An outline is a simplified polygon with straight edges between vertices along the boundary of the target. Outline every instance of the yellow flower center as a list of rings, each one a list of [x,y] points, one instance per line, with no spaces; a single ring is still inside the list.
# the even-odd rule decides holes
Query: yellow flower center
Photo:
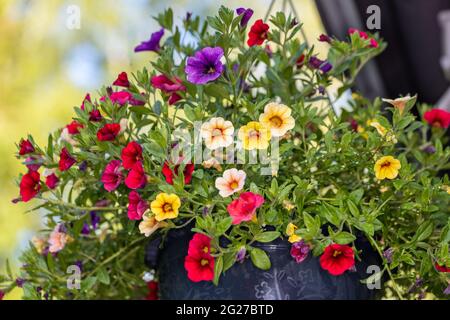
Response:
[[[333,252],[333,257],[336,257],[342,254],[342,252],[337,250]]]
[[[214,137],[221,136],[223,135],[223,131],[221,129],[217,128],[216,128],[214,130],[213,128],[212,135]]]
[[[232,181],[230,184],[230,188],[232,189],[236,189],[238,186],[238,182],[236,181]]]
[[[168,212],[172,211],[172,205],[169,203],[165,203],[163,206],[163,211],[167,213]]]
[[[203,249],[204,254],[205,253],[208,253],[209,251],[209,249],[206,245]]]
[[[278,116],[277,115],[272,117],[271,117],[269,121],[271,122],[274,127],[281,127],[282,123],[283,123],[282,119]]]
[[[211,66],[211,68],[210,66],[207,72],[209,74],[215,73],[215,71],[216,71],[214,67]]]
[[[202,259],[200,263],[201,263],[201,266],[204,266],[209,264],[209,261],[206,259]]]

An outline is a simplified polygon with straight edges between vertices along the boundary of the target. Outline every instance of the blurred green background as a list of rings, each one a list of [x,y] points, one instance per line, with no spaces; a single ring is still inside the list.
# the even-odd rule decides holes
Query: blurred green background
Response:
[[[0,270],[4,271],[6,258],[10,259],[13,269],[19,268],[17,257],[40,227],[40,218],[38,213],[24,213],[36,202],[12,204],[11,200],[19,195],[15,178],[26,169],[15,157],[16,146],[21,137],[31,134],[40,145],[45,145],[48,133],[69,123],[73,112],[72,107],[80,105],[85,94],[89,92],[95,96],[98,88],[112,82],[121,71],[133,72],[147,65],[156,55],[148,52],[134,53],[133,49],[140,41],[145,40],[157,29],[157,23],[151,18],[170,6],[174,11],[174,17],[179,19],[178,24],[188,11],[203,16],[216,12],[220,5],[235,8],[243,6],[253,8],[255,12],[251,22],[264,17],[271,1],[267,0],[120,0],[70,0],[0,0],[0,7],[0,111]],[[317,37],[324,31],[313,0],[295,0],[294,2],[309,41],[314,44],[323,59],[325,46],[317,41]],[[80,29],[68,29],[67,23],[71,16],[71,5],[80,9]],[[5,297],[11,299],[21,298],[21,290],[17,290]],[[277,0],[273,12],[282,9],[282,0]]]

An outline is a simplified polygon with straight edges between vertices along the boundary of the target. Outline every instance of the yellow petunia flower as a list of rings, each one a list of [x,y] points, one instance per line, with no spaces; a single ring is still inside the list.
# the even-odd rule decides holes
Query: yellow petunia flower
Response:
[[[295,125],[295,121],[291,114],[291,109],[285,105],[276,103],[268,103],[264,109],[264,113],[260,115],[259,120],[262,125],[270,129],[272,136],[277,137],[281,137],[286,134],[289,130],[293,129]]]
[[[289,237],[288,241],[291,243],[293,243],[297,242],[301,240],[301,237],[295,234],[295,230],[299,228],[298,227],[292,223],[287,224],[286,233]]]
[[[180,198],[174,194],[161,193],[157,195],[155,200],[151,202],[151,210],[155,215],[155,220],[160,221],[167,219],[172,219],[178,217],[178,209],[180,208],[181,204]]]
[[[269,129],[258,122],[253,121],[248,123],[240,128],[238,133],[238,137],[242,142],[243,148],[247,150],[262,149],[267,149],[269,145],[269,142],[271,138],[271,133]]]
[[[382,180],[386,178],[388,179],[392,179],[396,178],[398,174],[401,167],[400,161],[391,156],[384,156],[382,157],[376,161],[374,168],[375,174],[377,179]]]
[[[444,185],[443,184],[442,189],[445,191],[449,194],[450,194],[450,186],[446,185]]]
[[[167,226],[167,222],[158,222],[154,216],[149,217],[145,215],[144,215],[142,220],[139,225],[139,227],[140,233],[145,235],[145,237],[149,237],[152,234],[159,228],[161,228]]]
[[[378,122],[377,121],[369,120],[368,120],[367,124],[375,128],[379,134],[383,137],[384,137],[387,142],[397,143],[397,140],[394,134],[390,131],[389,131]]]

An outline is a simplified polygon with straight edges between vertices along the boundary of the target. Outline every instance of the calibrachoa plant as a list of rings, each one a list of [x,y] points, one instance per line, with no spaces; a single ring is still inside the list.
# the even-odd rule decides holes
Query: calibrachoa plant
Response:
[[[334,114],[327,88],[334,82],[339,88],[339,94],[351,87],[358,72],[368,60],[382,52],[386,45],[377,36],[353,29],[341,40],[325,35],[318,39],[329,44],[328,57],[320,57],[300,39],[301,23],[279,12],[266,21],[254,18],[252,9],[245,8],[232,10],[222,7],[217,16],[201,20],[189,13],[177,27],[170,9],[155,18],[162,27],[135,48],[135,52],[152,51],[158,55],[149,72],[147,67],[130,77],[124,72],[109,86],[101,89],[97,97],[87,94],[67,126],[49,135],[47,147],[41,147],[29,136],[19,141],[17,157],[24,163],[24,172],[18,179],[19,190],[16,202],[36,201],[38,210],[45,216],[45,227],[23,254],[20,274],[16,276],[9,270],[0,280],[1,297],[16,286],[22,287],[26,299],[139,298],[157,299],[157,274],[149,274],[143,262],[145,244],[152,238],[166,235],[171,230],[188,227],[194,231],[184,263],[187,277],[194,282],[211,281],[220,286],[220,276],[237,263],[249,258],[256,267],[265,270],[271,268],[271,258],[254,244],[279,239],[290,242],[292,259],[299,264],[311,256],[318,256],[323,270],[336,277],[353,270],[362,253],[355,245],[356,238],[366,238],[380,257],[381,271],[366,281],[384,278],[385,294],[405,298],[423,297],[426,292],[439,299],[448,294],[450,259],[449,178],[442,172],[450,168],[448,161],[450,154],[445,133],[450,124],[450,113],[424,105],[418,105],[418,116],[411,113],[417,97],[367,100],[355,93],[350,103],[352,110]],[[198,133],[191,145],[211,152],[199,162],[179,146],[187,144],[177,135],[181,132]],[[80,291],[68,287],[68,266],[79,266],[81,281]],[[269,155],[269,163],[244,160],[260,153]],[[195,42],[183,43],[184,34],[189,34]],[[274,161],[270,174],[261,174]],[[239,152],[229,157],[230,146]]]

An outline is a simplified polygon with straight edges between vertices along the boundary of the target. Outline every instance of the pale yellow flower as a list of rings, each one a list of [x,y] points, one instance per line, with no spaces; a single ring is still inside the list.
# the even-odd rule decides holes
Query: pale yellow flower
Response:
[[[270,129],[272,137],[281,137],[286,134],[289,130],[293,129],[295,125],[295,121],[291,114],[291,109],[285,105],[272,102],[266,105],[264,109],[264,113],[259,116],[259,122],[264,126]]]
[[[48,242],[44,239],[39,237],[34,236],[31,240],[35,248],[39,254],[42,254],[43,251],[47,243]]]
[[[227,147],[233,143],[233,137],[234,129],[233,125],[230,121],[226,121],[220,117],[212,118],[201,126],[200,133],[201,136],[204,140],[207,147],[212,150],[223,147]]]
[[[149,217],[146,215],[144,215],[142,220],[139,225],[139,227],[140,233],[145,235],[145,237],[149,237],[152,234],[159,228],[161,228],[167,226],[167,223],[163,221],[162,222],[158,222],[154,216]]]
[[[391,156],[384,156],[377,160],[374,167],[375,175],[378,180],[382,180],[386,178],[388,179],[392,179],[396,178],[398,174],[401,167],[400,161]]]
[[[397,140],[394,134],[390,131],[384,127],[378,122],[377,121],[369,120],[367,124],[373,127],[374,127],[381,136],[384,137],[387,142],[396,143],[397,143]]]
[[[180,198],[174,194],[161,193],[157,195],[155,200],[151,202],[151,210],[155,215],[155,219],[158,221],[162,221],[166,219],[172,219],[177,217],[179,212],[178,211],[181,205]]]
[[[291,202],[288,200],[284,200],[283,202],[283,206],[286,210],[290,211],[294,209],[295,207],[295,205]]]
[[[253,121],[248,123],[240,128],[238,133],[238,137],[242,142],[243,148],[247,150],[262,149],[267,149],[269,145],[269,142],[271,138],[271,134],[270,129],[264,126],[258,122]]]
[[[207,169],[212,168],[213,168],[220,172],[222,171],[222,167],[220,163],[217,159],[213,157],[207,160],[203,161],[202,166]]]
[[[219,194],[223,197],[227,197],[238,191],[242,190],[244,186],[246,177],[246,173],[242,170],[237,170],[236,168],[232,168],[224,171],[222,177],[218,177],[215,181],[215,187],[219,190]]]
[[[395,108],[398,109],[400,114],[402,114],[406,106],[407,102],[414,98],[412,97],[408,95],[408,96],[403,97],[395,99],[396,100],[388,99],[384,99],[384,98],[381,100],[390,104]]]
[[[445,191],[449,194],[450,194],[450,186],[446,185],[444,185],[443,184],[442,189]]]

